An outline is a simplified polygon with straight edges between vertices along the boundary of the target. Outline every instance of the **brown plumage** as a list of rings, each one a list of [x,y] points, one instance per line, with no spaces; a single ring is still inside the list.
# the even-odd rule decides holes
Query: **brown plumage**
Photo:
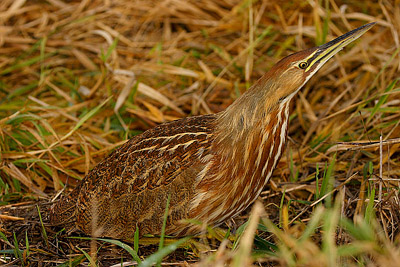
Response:
[[[182,219],[194,219],[208,224],[215,225],[235,216],[254,202],[271,176],[284,148],[287,132],[290,101],[298,91],[325,62],[346,45],[366,32],[375,23],[370,23],[348,33],[322,46],[309,49],[293,54],[281,60],[262,77],[244,94],[224,111],[217,114],[189,117],[160,125],[133,138],[112,153],[95,167],[67,197],[63,197],[51,209],[51,219],[53,223],[77,227],[88,235],[101,236],[124,239],[132,239],[137,226],[141,234],[160,234],[167,200],[170,196],[170,204],[167,225],[167,234],[180,235],[199,232],[199,228]]]

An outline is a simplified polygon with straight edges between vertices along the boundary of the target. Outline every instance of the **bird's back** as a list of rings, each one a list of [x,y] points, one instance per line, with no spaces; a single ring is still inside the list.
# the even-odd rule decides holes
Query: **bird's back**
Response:
[[[169,213],[167,225],[167,232],[172,233],[178,228],[179,220],[187,218],[190,202],[193,198],[197,175],[205,165],[200,159],[209,154],[213,136],[214,123],[216,118],[215,114],[186,118],[163,124],[147,131],[133,138],[112,153],[94,168],[90,172],[71,193],[54,205],[51,214],[52,223],[58,223],[75,225],[89,235],[128,239],[132,237],[138,225],[140,234],[150,233],[155,234],[160,233],[168,197],[170,198]]]

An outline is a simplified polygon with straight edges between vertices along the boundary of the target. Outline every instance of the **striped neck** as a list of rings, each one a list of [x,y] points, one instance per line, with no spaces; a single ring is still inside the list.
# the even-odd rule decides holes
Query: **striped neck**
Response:
[[[271,108],[264,105],[263,110],[255,108],[253,112],[245,112],[251,116],[246,118],[242,112],[228,114],[234,109],[227,109],[216,121],[230,117],[230,124],[224,126],[225,130],[217,124],[214,139],[211,150],[212,157],[198,177],[197,194],[193,202],[192,217],[206,222],[215,223],[221,222],[225,219],[236,215],[250,205],[260,194],[263,188],[268,181],[282,153],[286,139],[289,110],[289,101],[285,101]]]

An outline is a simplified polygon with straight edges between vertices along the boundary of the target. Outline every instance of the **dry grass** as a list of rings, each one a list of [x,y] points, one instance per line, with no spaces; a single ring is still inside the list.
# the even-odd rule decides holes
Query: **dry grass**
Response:
[[[276,229],[264,217],[264,223],[272,233],[258,232],[257,237],[277,243],[273,256],[265,253],[257,257],[261,265],[314,265],[316,260],[325,265],[338,263],[340,259],[323,258],[335,244],[359,244],[361,260],[352,254],[345,264],[385,265],[398,255],[396,247],[399,230],[400,128],[400,36],[400,1],[392,1],[285,1],[171,0],[159,1],[141,0],[45,1],[3,0],[0,4],[0,198],[2,207],[0,216],[3,234],[0,263],[51,265],[64,262],[69,258],[86,260],[79,247],[90,253],[90,241],[65,239],[65,233],[54,239],[56,229],[46,225],[43,230],[37,216],[28,214],[21,207],[40,201],[47,202],[68,183],[67,192],[98,162],[127,139],[160,123],[191,115],[213,113],[223,110],[279,59],[293,52],[322,43],[368,22],[376,21],[377,25],[355,43],[340,53],[309,82],[293,102],[287,149],[262,197],[269,218],[283,230]],[[219,241],[203,238],[165,258],[165,262],[197,261],[200,254],[204,264],[250,264],[253,258],[238,260],[231,249],[234,241]],[[360,218],[374,221],[367,228],[378,235],[372,246],[381,246],[386,254],[353,241],[335,216],[347,217],[361,227]],[[293,241],[303,234],[309,221],[324,222],[317,207],[322,203],[326,206],[326,216],[336,218],[338,223],[305,238],[302,244]],[[126,260],[128,254],[114,245],[100,245],[102,249],[96,254],[101,266]],[[148,255],[157,250],[153,247],[140,248],[141,255]],[[335,241],[324,236],[328,230],[338,233]],[[20,255],[3,252],[18,247],[25,253]],[[244,234],[247,246],[252,246],[252,233]],[[236,255],[249,255],[250,251],[239,248]],[[341,203],[330,209],[332,196]],[[263,213],[258,207],[254,217],[261,217]],[[240,220],[249,217],[246,212]],[[206,259],[204,252],[212,253]],[[18,224],[19,217],[26,219]]]

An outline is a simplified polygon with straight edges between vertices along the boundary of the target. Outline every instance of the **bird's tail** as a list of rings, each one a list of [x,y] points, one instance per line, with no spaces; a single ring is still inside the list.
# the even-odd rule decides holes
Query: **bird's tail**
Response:
[[[50,209],[50,218],[49,218],[52,225],[59,226],[67,227],[73,225],[75,221],[76,199],[71,198],[71,195],[67,196],[63,196],[58,200],[56,200]]]

